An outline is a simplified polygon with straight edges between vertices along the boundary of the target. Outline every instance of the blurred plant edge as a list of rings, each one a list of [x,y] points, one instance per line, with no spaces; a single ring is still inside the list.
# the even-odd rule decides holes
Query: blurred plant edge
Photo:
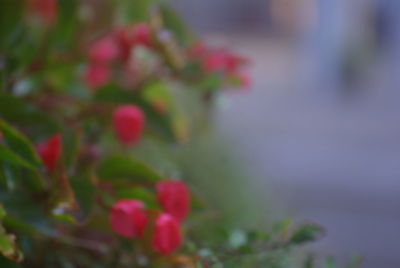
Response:
[[[210,130],[215,100],[222,91],[244,91],[252,86],[246,71],[248,60],[224,48],[214,48],[197,39],[174,11],[161,0],[111,0],[107,1],[71,0],[3,0],[0,12],[0,211],[0,267],[266,267],[315,267],[314,258],[296,249],[302,245],[319,239],[325,232],[320,226],[307,222],[294,226],[290,220],[279,223],[269,231],[251,231],[234,227],[212,203],[204,199],[205,194],[197,189],[190,163],[208,157],[204,154],[190,160],[184,148]],[[323,264],[327,267],[337,267],[331,258]],[[348,267],[356,267],[360,260],[356,259]]]

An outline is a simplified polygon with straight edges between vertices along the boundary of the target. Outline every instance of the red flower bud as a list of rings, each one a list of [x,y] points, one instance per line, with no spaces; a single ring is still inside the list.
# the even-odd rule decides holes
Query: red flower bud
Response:
[[[189,48],[188,53],[189,57],[193,59],[200,59],[205,57],[210,51],[210,49],[206,46],[204,42],[200,41],[197,42]]]
[[[31,11],[46,23],[51,24],[54,22],[57,14],[57,5],[56,0],[28,0],[28,5]]]
[[[157,195],[158,201],[161,205],[164,211],[175,217],[178,222],[182,222],[188,214],[190,209],[190,195],[187,186],[181,181],[165,181],[157,184]]]
[[[168,214],[164,213],[160,214],[156,220],[155,229],[152,241],[152,245],[155,250],[162,254],[169,254],[180,246],[182,242],[182,237],[179,225],[175,218]]]
[[[142,133],[144,125],[144,115],[141,110],[137,106],[131,105],[124,105],[119,107],[114,111],[113,116],[113,124],[115,133],[119,139],[121,143],[126,145],[130,145],[136,142],[140,137]]]
[[[110,77],[110,70],[108,66],[101,64],[91,63],[87,68],[85,73],[84,76],[85,84],[92,89],[97,89],[107,83]]]
[[[55,170],[57,163],[62,151],[61,139],[61,135],[60,134],[56,134],[48,140],[44,142],[37,145],[37,151],[42,160],[47,168],[50,172]]]
[[[118,47],[115,41],[112,37],[107,36],[93,43],[89,48],[89,60],[93,63],[107,64],[114,60],[118,57]]]
[[[244,65],[248,64],[248,59],[238,55],[230,53],[226,53],[226,64],[225,62],[226,67],[226,71],[231,74],[237,72],[239,68],[243,66]]]
[[[217,52],[219,53],[214,53],[209,56],[204,60],[203,64],[203,68],[206,72],[225,71],[226,67],[226,57],[224,53],[221,53]]]
[[[225,72],[229,74],[236,73],[239,68],[240,67],[248,62],[245,58],[236,55],[225,51],[223,50],[217,50],[212,53],[204,60],[203,65],[203,69],[207,72],[211,72],[220,71]]]
[[[133,38],[135,45],[141,45],[150,48],[153,46],[152,35],[151,30],[148,24],[144,23],[135,24],[132,30]]]
[[[130,200],[124,199],[117,202],[112,208],[109,220],[113,231],[120,235],[128,238],[137,237],[142,237],[148,222],[148,220],[144,210],[144,206],[143,202],[136,200]]]
[[[233,76],[234,81],[241,89],[246,90],[246,91],[251,89],[252,85],[252,81],[250,76],[247,74],[242,73],[238,73]]]

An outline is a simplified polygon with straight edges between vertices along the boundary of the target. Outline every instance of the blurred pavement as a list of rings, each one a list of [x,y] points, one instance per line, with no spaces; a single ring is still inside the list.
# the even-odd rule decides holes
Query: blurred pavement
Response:
[[[370,71],[370,75],[363,83],[359,91],[347,95],[339,89],[329,88],[320,88],[304,73],[305,63],[304,52],[286,42],[280,42],[275,39],[261,39],[242,35],[228,38],[225,42],[234,45],[234,49],[241,52],[253,60],[252,72],[255,82],[253,91],[249,93],[232,93],[228,98],[228,107],[220,112],[218,120],[220,130],[231,139],[232,144],[236,144],[258,175],[259,182],[276,195],[277,199],[286,204],[287,214],[299,220],[306,219],[316,221],[328,229],[328,236],[315,245],[320,252],[335,255],[341,262],[355,253],[361,254],[365,259],[363,268],[396,268],[400,267],[400,175],[400,92],[389,86],[391,73],[383,72],[378,62]],[[220,39],[212,35],[211,40]]]

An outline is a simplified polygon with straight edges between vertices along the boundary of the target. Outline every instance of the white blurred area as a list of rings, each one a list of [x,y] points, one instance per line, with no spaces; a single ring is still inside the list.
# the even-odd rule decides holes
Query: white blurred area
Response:
[[[354,253],[358,253],[364,257],[363,268],[396,268],[400,266],[400,115],[400,0],[309,0],[174,0],[185,19],[211,42],[225,44],[249,57],[253,63],[251,70],[254,80],[253,92],[231,94],[227,97],[229,105],[219,112],[218,127],[239,149],[247,160],[247,164],[256,172],[259,183],[286,205],[283,214],[293,216],[298,219],[311,219],[325,226],[329,235],[315,245],[321,253],[335,255],[342,263]]]

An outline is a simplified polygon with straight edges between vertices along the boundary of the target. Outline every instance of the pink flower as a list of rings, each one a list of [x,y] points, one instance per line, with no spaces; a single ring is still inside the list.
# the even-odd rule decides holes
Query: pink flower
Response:
[[[94,63],[90,63],[85,72],[84,76],[84,80],[88,87],[92,89],[97,89],[100,87],[104,85],[109,81],[110,77],[110,68],[106,65]]]
[[[90,46],[89,51],[89,59],[91,63],[105,64],[109,64],[110,63],[118,57],[118,47],[115,41],[112,37],[107,36],[97,41],[96,41]]]
[[[155,228],[152,241],[152,245],[155,250],[160,253],[164,255],[168,254],[177,249],[181,244],[183,239],[181,234],[180,227],[176,219],[168,214],[164,213],[160,214],[156,220]]]
[[[50,24],[54,23],[55,20],[57,15],[57,5],[56,0],[28,0],[28,5],[31,11],[46,23]]]
[[[174,217],[178,222],[182,222],[187,216],[190,210],[190,196],[189,191],[185,183],[181,181],[164,181],[157,184],[157,197],[158,201],[164,210],[166,212]]]
[[[61,136],[60,134],[56,134],[46,141],[41,143],[37,145],[37,151],[43,162],[49,171],[51,172],[55,170],[57,166],[57,163],[62,153]]]
[[[128,238],[137,237],[142,237],[148,222],[148,220],[144,210],[144,206],[143,202],[136,200],[130,200],[124,199],[119,201],[112,207],[111,212],[109,219],[111,226],[112,230],[116,233],[120,235]]]
[[[136,106],[132,105],[125,105],[117,107],[113,114],[113,124],[115,133],[118,138],[120,142],[126,145],[130,145],[134,143],[141,137],[144,126],[144,115],[141,110],[141,109]]]

